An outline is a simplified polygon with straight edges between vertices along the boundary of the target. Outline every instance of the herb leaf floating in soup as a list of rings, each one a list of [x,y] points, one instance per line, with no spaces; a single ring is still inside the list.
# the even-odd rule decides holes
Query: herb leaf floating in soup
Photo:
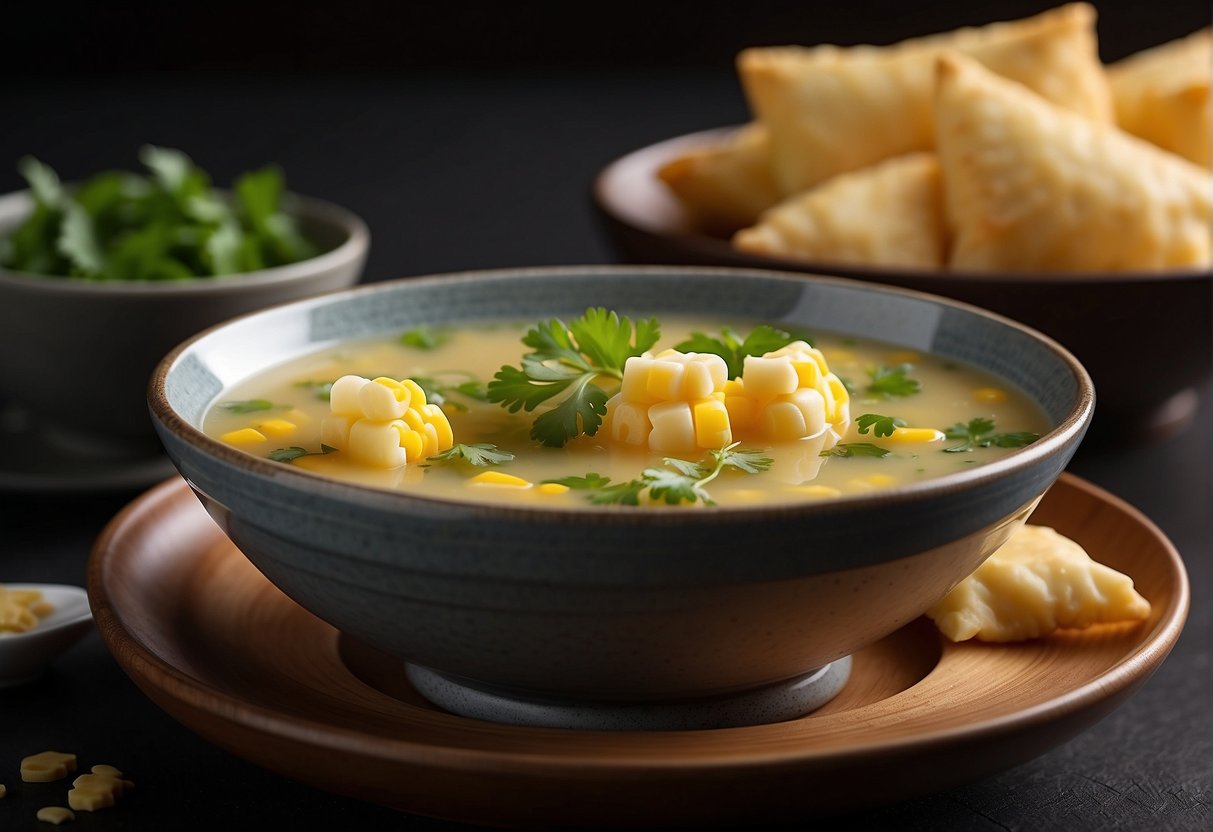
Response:
[[[580,434],[592,436],[597,433],[605,413],[608,395],[596,382],[603,377],[622,380],[624,364],[628,358],[640,355],[654,345],[661,335],[657,319],[643,319],[636,322],[634,342],[631,321],[603,308],[591,308],[568,326],[556,318],[535,325],[521,340],[534,350],[522,357],[521,367],[502,366],[487,387],[488,399],[516,412],[521,408],[528,412],[567,390],[569,394],[561,403],[535,420],[531,432],[532,438],[549,447],[561,447]]]
[[[230,200],[212,189],[210,176],[180,151],[147,145],[140,150],[140,159],[150,172],[146,175],[113,171],[95,174],[73,189],[65,188],[52,168],[29,156],[19,160],[18,170],[29,183],[35,206],[28,219],[0,243],[0,266],[23,272],[100,281],[149,281],[182,280],[250,272],[304,260],[317,255],[317,247],[303,236],[294,218],[282,210],[283,176],[273,165],[237,177]]]
[[[921,391],[921,383],[916,379],[911,377],[907,374],[913,369],[911,364],[905,363],[892,367],[882,364],[868,370],[870,381],[866,388],[866,393],[884,398],[913,396]]]
[[[987,418],[980,417],[970,420],[967,424],[958,423],[945,430],[946,438],[964,440],[961,444],[942,449],[950,453],[968,452],[978,447],[1021,448],[1039,439],[1039,434],[1027,432],[995,433],[995,420]]]
[[[1041,409],[1001,378],[940,357],[827,332],[784,343],[781,328],[758,322],[669,316],[636,324],[606,310],[592,310],[569,326],[552,318],[538,324],[495,320],[429,327],[434,346],[419,348],[395,333],[343,342],[268,370],[222,392],[205,416],[204,431],[233,447],[329,478],[438,498],[549,507],[630,510],[670,510],[827,499],[904,485],[995,460],[1048,429],[1050,422]],[[895,402],[895,414],[878,405],[852,418],[854,404],[840,378],[872,379],[872,368],[898,368],[909,362],[913,376],[918,392],[886,398],[856,387],[870,401]],[[546,435],[539,420],[561,409],[575,419],[572,431]],[[713,339],[729,348],[741,371],[731,378],[727,357],[706,348]],[[591,407],[601,401],[597,424],[582,423],[579,408]],[[704,345],[704,352],[663,348],[657,334],[670,343]],[[745,343],[779,347],[757,355],[742,355]],[[500,401],[492,401],[483,379],[491,379]],[[581,385],[594,384],[600,395],[591,399]],[[502,396],[516,382],[516,396]]]

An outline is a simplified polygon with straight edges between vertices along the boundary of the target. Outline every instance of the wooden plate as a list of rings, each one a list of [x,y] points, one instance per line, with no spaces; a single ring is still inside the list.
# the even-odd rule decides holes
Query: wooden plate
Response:
[[[574,828],[670,825],[700,826],[797,818],[866,808],[960,785],[1025,761],[1083,731],[1123,702],[1165,659],[1183,628],[1189,599],[1186,572],[1174,547],[1150,521],[1126,503],[1079,479],[1065,474],[1042,501],[1031,522],[1052,526],[1078,541],[1098,560],[1129,574],[1154,607],[1150,620],[1136,624],[1103,626],[1018,645],[948,644],[925,618],[855,655],[852,679],[839,697],[810,716],[788,722],[746,728],[677,732],[590,732],[505,726],[453,716],[432,707],[409,687],[401,663],[344,636],[282,595],[222,535],[181,478],[165,481],[137,499],[112,520],[95,544],[89,564],[88,589],[99,631],[119,663],[149,697],[187,727],[243,758],[316,787],[414,813],[470,823]]]

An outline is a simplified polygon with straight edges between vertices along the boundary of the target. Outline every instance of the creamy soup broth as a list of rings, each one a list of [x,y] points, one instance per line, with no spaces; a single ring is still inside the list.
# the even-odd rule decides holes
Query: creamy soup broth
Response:
[[[242,450],[265,457],[308,452],[283,462],[316,473],[369,485],[444,498],[579,508],[589,504],[587,490],[538,489],[544,481],[595,473],[616,483],[632,480],[648,467],[661,466],[665,455],[604,440],[603,434],[575,439],[562,448],[544,447],[528,436],[537,411],[509,413],[505,407],[460,393],[458,384],[485,385],[504,364],[518,365],[527,349],[520,340],[531,324],[518,323],[442,328],[426,335],[441,342],[429,349],[407,345],[397,336],[350,342],[283,364],[226,390],[204,418],[204,431],[217,439],[249,427],[277,426],[275,431],[263,429],[265,440],[238,444]],[[706,487],[717,506],[827,499],[898,486],[988,463],[1015,450],[993,446],[946,452],[963,444],[961,438],[926,442],[896,442],[859,432],[858,417],[868,413],[892,416],[915,428],[945,429],[977,418],[992,419],[996,432],[1046,433],[1050,425],[1042,410],[1003,380],[955,362],[891,345],[814,331],[809,337],[850,392],[850,424],[832,453],[823,456],[814,443],[742,441],[740,448],[762,450],[774,463],[760,474],[726,469]],[[346,374],[424,379],[442,384],[443,406],[457,444],[490,443],[515,458],[490,469],[465,464],[411,464],[386,470],[352,464],[344,452],[321,453],[321,422],[329,413],[326,385]],[[695,331],[718,335],[723,324],[744,335],[751,326],[746,322],[705,322],[663,318],[655,352],[678,343]],[[869,391],[872,368],[900,366],[921,387],[918,393],[893,397]],[[533,484],[534,488],[475,483],[472,478],[488,469],[510,474]],[[849,446],[874,446],[889,452],[887,456],[838,456]],[[613,394],[617,383],[601,385]]]

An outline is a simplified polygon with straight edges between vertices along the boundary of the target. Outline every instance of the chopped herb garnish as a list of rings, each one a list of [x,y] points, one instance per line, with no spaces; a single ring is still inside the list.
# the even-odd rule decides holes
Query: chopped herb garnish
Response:
[[[728,467],[752,474],[766,471],[774,462],[761,451],[737,449],[738,442],[721,449],[711,451],[700,462],[668,457],[662,460],[666,468],[646,468],[640,477],[626,482],[613,484],[608,478],[592,472],[584,476],[549,480],[576,489],[588,490],[590,502],[600,505],[615,504],[637,506],[646,492],[649,500],[673,505],[701,502],[705,505],[716,505],[705,487]]]
[[[267,454],[267,458],[274,461],[288,463],[292,462],[300,457],[312,455],[326,455],[335,451],[336,449],[322,443],[320,451],[314,452],[298,446],[276,449]]]
[[[903,419],[877,414],[868,413],[858,417],[856,421],[858,432],[866,435],[870,431],[878,438],[890,436],[897,427],[905,427],[907,423]]]
[[[549,447],[560,447],[581,434],[593,436],[600,427],[609,395],[596,382],[601,378],[622,379],[623,367],[628,358],[643,353],[656,343],[661,333],[656,319],[641,319],[636,322],[634,335],[632,321],[604,308],[591,308],[569,325],[556,318],[536,324],[521,340],[533,350],[522,357],[521,367],[503,366],[487,385],[487,399],[507,408],[512,413],[524,408],[528,412],[556,397],[567,393],[560,403],[535,419],[530,434],[532,438]]]
[[[316,398],[323,401],[329,401],[331,391],[334,381],[330,380],[321,381],[319,380],[304,380],[295,382],[293,386],[297,388],[311,389]]]
[[[733,380],[742,374],[745,356],[759,356],[782,348],[798,339],[789,332],[767,325],[761,325],[753,329],[743,340],[730,328],[724,327],[719,338],[712,337],[702,332],[693,332],[690,338],[675,345],[674,349],[684,352],[708,353],[717,355],[724,359],[728,368],[729,378]]]
[[[867,394],[884,398],[903,397],[914,395],[920,392],[922,386],[918,380],[907,375],[914,368],[909,364],[901,364],[893,366],[880,364],[868,370],[870,381],[865,390]]]
[[[885,448],[871,443],[838,443],[831,449],[822,451],[820,455],[825,457],[832,456],[847,458],[848,457],[864,457],[883,458],[889,456],[892,452]]]
[[[243,174],[234,181],[231,199],[212,188],[210,176],[181,151],[148,145],[139,150],[146,174],[107,171],[95,174],[72,189],[63,187],[53,169],[31,157],[21,159],[17,168],[30,185],[35,204],[30,216],[0,244],[0,265],[19,271],[91,280],[160,281],[219,276],[293,263],[314,256],[318,249],[301,234],[295,219],[280,208],[284,187],[281,171],[271,166]]]
[[[451,331],[447,328],[433,329],[423,325],[406,331],[401,334],[399,339],[402,344],[414,348],[427,351],[435,349],[450,341]]]
[[[485,383],[466,373],[453,371],[436,374],[432,376],[413,376],[412,380],[420,386],[425,394],[427,402],[441,406],[447,405],[463,412],[468,409],[466,405],[450,398],[451,394],[456,393],[468,398],[479,401],[488,401]],[[465,379],[454,384],[446,378],[453,376]]]
[[[499,450],[495,445],[486,443],[456,444],[449,449],[437,455],[426,458],[427,468],[431,465],[446,464],[462,461],[473,466],[482,467],[498,465],[514,460],[515,456],[512,452]]]
[[[943,448],[944,452],[953,453],[968,452],[979,447],[1019,448],[1031,444],[1040,438],[1038,434],[1026,432],[995,433],[995,422],[992,418],[979,417],[971,420],[967,423],[958,423],[945,430],[945,434],[948,439],[963,440],[961,444]]]
[[[279,406],[270,401],[262,399],[255,399],[251,400],[233,401],[220,403],[219,407],[232,413],[244,414],[275,409]]]

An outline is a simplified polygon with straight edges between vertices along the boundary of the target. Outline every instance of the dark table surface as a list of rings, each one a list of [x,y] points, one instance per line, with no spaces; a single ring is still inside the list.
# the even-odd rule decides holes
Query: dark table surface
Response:
[[[616,262],[591,209],[589,184],[600,166],[634,148],[666,137],[743,120],[746,108],[729,70],[669,68],[658,71],[583,68],[556,73],[524,70],[311,75],[173,74],[33,79],[0,87],[0,193],[21,187],[15,173],[2,162],[32,152],[72,179],[103,167],[134,166],[138,146],[148,142],[185,149],[222,184],[242,170],[271,161],[281,164],[293,189],[341,203],[365,217],[374,236],[365,281],[477,268]],[[1208,830],[1213,822],[1213,731],[1210,659],[1213,553],[1210,383],[1204,383],[1197,421],[1180,435],[1135,447],[1082,448],[1069,469],[1134,504],[1161,527],[1184,556],[1192,583],[1192,607],[1185,631],[1170,658],[1128,702],[1083,734],[1024,765],[958,789],[831,821],[831,828],[1086,830]],[[79,815],[81,829],[294,828],[308,822],[347,827],[461,828],[316,791],[243,761],[200,738],[161,711],[127,677],[93,631],[35,684],[0,691],[0,782],[18,783],[18,762],[25,754],[56,747],[120,764],[138,784],[137,792],[110,811]],[[30,581],[83,584],[90,548],[104,524],[142,489],[85,494],[25,493],[18,487],[0,496],[0,584]],[[13,797],[0,801],[0,829],[34,829],[33,803]]]

